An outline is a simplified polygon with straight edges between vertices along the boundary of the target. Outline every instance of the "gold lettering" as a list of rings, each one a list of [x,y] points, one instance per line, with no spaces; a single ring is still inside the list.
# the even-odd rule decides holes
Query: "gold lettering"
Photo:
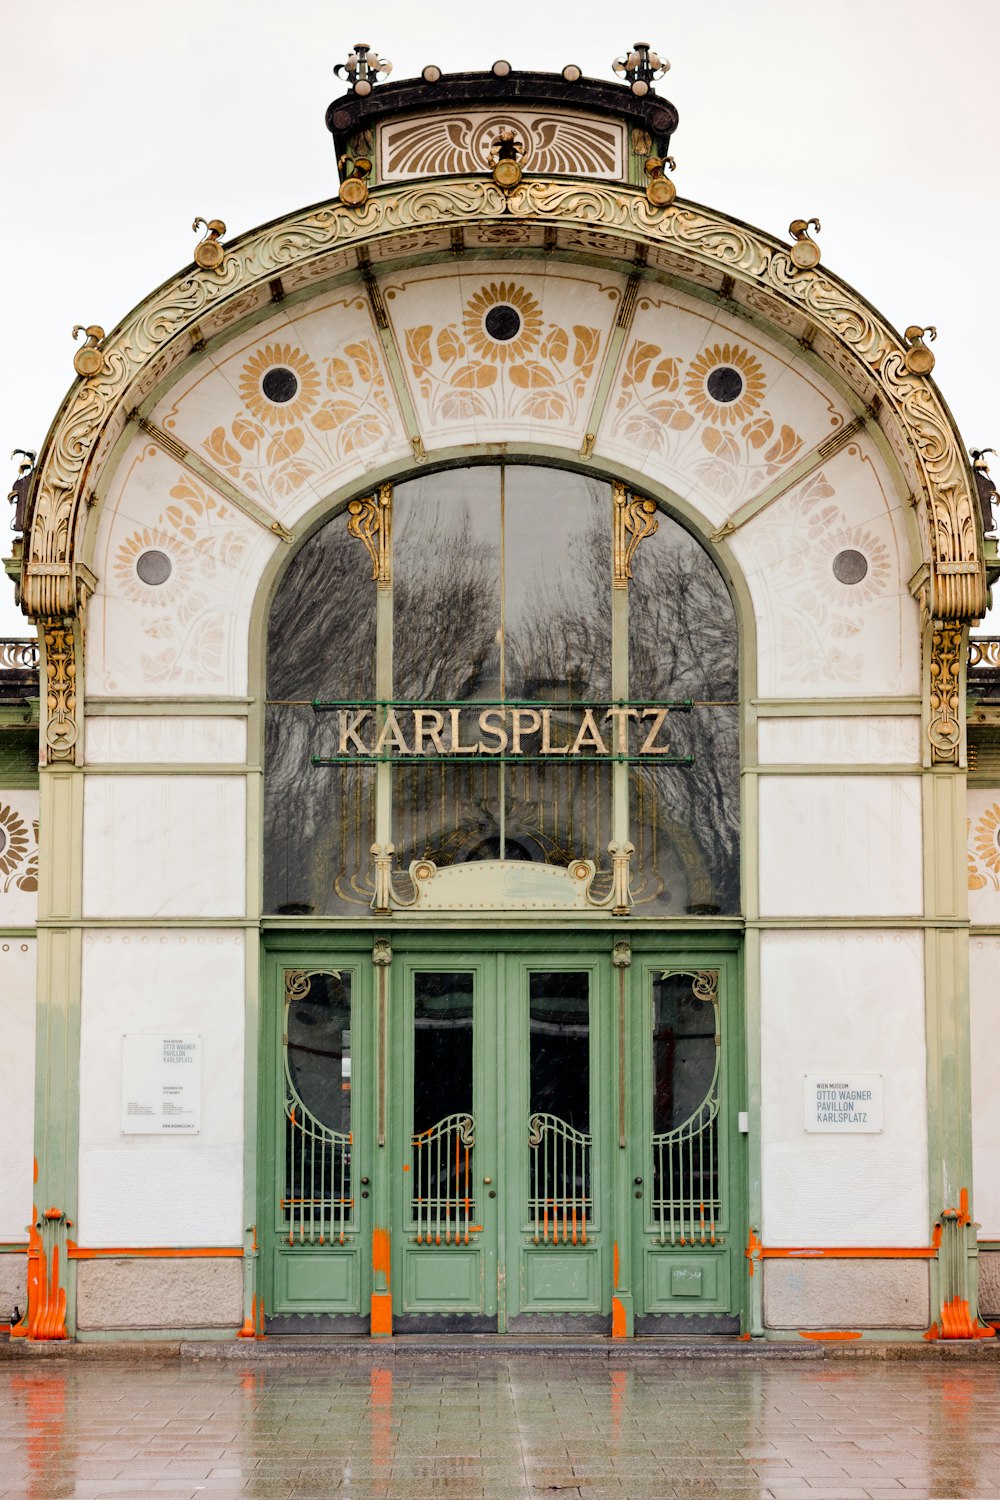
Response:
[[[541,714],[542,720],[542,736],[541,753],[546,755],[551,754],[555,755],[566,754],[569,747],[565,745],[557,746],[552,744],[550,736],[552,709],[544,709]]]
[[[440,712],[433,710],[415,710],[413,714],[414,726],[414,742],[416,754],[421,754],[424,749],[424,742],[426,738],[438,754],[445,754],[444,747],[441,738],[441,732],[444,722],[443,716]],[[429,727],[425,727],[425,719],[437,721]]]
[[[389,746],[410,754],[410,748],[401,729],[394,710],[389,709],[386,713],[385,722],[377,740],[374,753],[381,754]]]
[[[640,754],[667,754],[670,750],[670,745],[655,746],[654,741],[666,718],[668,709],[648,709],[643,711],[641,716],[643,720],[652,718],[654,722],[646,738],[640,748]]]
[[[342,709],[339,714],[339,754],[348,754],[349,742],[353,743],[359,753],[366,754],[370,753],[359,737],[357,732],[364,720],[370,717],[370,710],[365,710],[352,714]]]
[[[528,709],[514,709],[511,714],[512,720],[511,746],[514,754],[522,754],[521,739],[523,735],[530,735],[536,733],[541,725],[541,717],[537,711]]]
[[[616,753],[623,755],[628,753],[628,722],[629,718],[639,719],[639,713],[637,709],[624,707],[611,707],[603,717],[612,719],[616,733]]]
[[[501,753],[506,749],[508,742],[507,732],[503,725],[503,713],[499,710],[484,710],[479,717],[479,727],[481,733],[487,733],[496,736],[497,743],[492,745],[481,742],[477,748],[488,753]],[[492,723],[495,720],[500,720],[499,724]]]
[[[460,709],[453,707],[450,711],[451,729],[451,736],[450,751],[454,754],[475,754],[480,748],[478,744],[464,745],[460,743]]]
[[[580,729],[578,734],[569,753],[574,755],[579,754],[583,747],[591,747],[597,750],[600,754],[608,755],[607,747],[601,735],[591,710],[585,708]]]

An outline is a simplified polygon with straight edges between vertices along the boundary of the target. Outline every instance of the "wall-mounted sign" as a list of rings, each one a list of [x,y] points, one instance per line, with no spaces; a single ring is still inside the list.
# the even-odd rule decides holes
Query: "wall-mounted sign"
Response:
[[[805,1131],[812,1133],[878,1133],[883,1130],[883,1076],[879,1073],[813,1073],[805,1075]]]
[[[122,1134],[191,1134],[200,1131],[201,1091],[201,1039],[199,1035],[174,1033],[148,1034],[133,1033],[123,1035]]]
[[[316,712],[335,711],[338,717],[338,754],[313,758],[314,765],[430,758],[455,762],[475,757],[501,761],[547,761],[554,757],[586,757],[628,762],[645,761],[689,765],[693,756],[673,754],[668,725],[670,713],[691,713],[691,701],[671,703],[615,702],[443,702],[375,702],[351,704],[315,701]]]

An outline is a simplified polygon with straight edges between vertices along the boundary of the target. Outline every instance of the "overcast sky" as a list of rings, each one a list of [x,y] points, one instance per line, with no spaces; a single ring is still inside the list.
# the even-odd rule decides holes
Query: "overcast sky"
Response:
[[[1000,242],[1000,193],[997,182],[1000,9],[995,0],[827,0],[691,0],[658,9],[609,5],[606,0],[517,0],[481,6],[390,0],[352,10],[320,0],[46,0],[30,6],[5,0],[3,22],[0,148],[4,188],[1,462],[14,447],[38,448],[73,374],[71,328],[77,322],[113,327],[143,296],[191,260],[193,216],[223,217],[231,235],[334,194],[334,150],[322,120],[327,103],[343,90],[330,70],[364,39],[394,62],[393,79],[415,76],[428,61],[448,70],[484,69],[501,56],[517,67],[557,71],[570,60],[594,77],[611,79],[610,61],[637,39],[648,41],[673,63],[659,90],[679,108],[676,179],[680,193],[784,237],[791,218],[819,216],[824,264],[858,288],[900,330],[911,322],[938,326],[936,378],[969,446],[1000,446],[1000,305],[995,284]],[[28,633],[6,579],[0,581],[0,635]],[[1000,634],[1000,611],[994,610],[989,628]]]

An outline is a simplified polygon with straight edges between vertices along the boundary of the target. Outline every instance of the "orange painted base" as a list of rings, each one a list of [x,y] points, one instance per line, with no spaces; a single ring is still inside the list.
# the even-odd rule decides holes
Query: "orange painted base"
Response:
[[[815,1341],[850,1341],[862,1338],[861,1331],[845,1330],[799,1330],[799,1337]]]
[[[371,1325],[370,1332],[372,1337],[391,1337],[393,1332],[392,1315],[392,1302],[390,1293],[373,1293],[371,1297]]]
[[[956,1339],[969,1340],[990,1338],[996,1336],[997,1331],[993,1326],[973,1321],[970,1314],[968,1303],[965,1299],[956,1297],[942,1305],[941,1324],[932,1324],[924,1335],[924,1340],[933,1341],[940,1339]]]
[[[614,1296],[612,1300],[612,1339],[624,1339],[628,1338],[627,1329],[627,1319],[625,1307],[618,1297]]]

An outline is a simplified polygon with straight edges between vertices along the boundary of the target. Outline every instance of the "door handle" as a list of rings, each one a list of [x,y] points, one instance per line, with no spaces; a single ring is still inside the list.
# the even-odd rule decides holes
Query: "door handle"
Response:
[[[484,1176],[483,1181],[484,1185],[491,1185],[493,1180],[491,1176]]]

